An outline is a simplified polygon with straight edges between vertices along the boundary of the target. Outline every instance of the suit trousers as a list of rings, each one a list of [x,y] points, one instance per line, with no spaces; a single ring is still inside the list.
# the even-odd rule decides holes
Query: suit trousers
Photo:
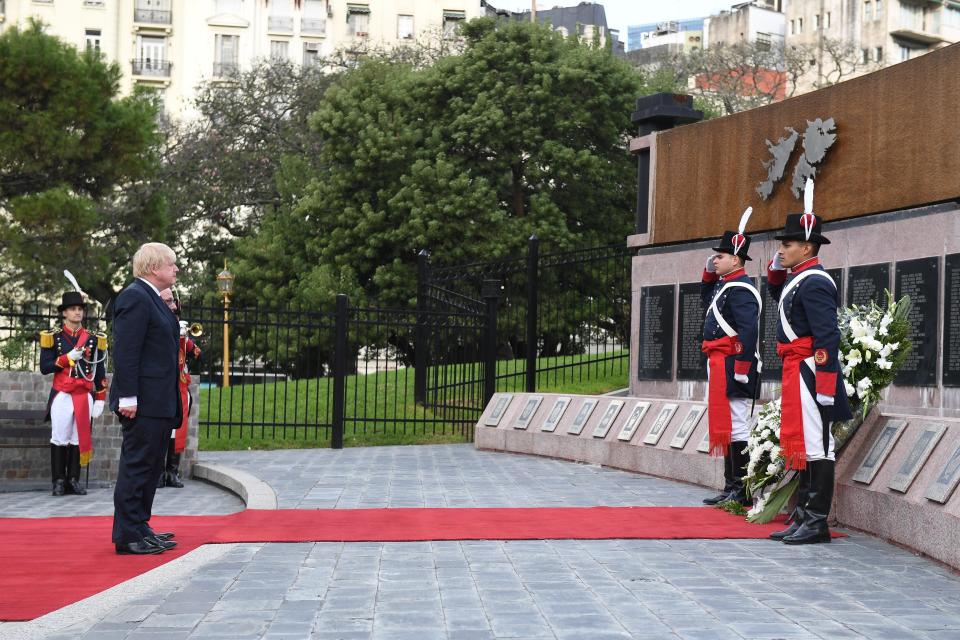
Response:
[[[134,419],[121,418],[122,432],[122,443],[117,482],[114,493],[114,504],[115,508],[112,537],[114,544],[137,542],[150,532],[148,522],[151,516],[157,481],[164,468],[165,455],[171,431],[176,422],[176,418],[156,418],[137,415]]]

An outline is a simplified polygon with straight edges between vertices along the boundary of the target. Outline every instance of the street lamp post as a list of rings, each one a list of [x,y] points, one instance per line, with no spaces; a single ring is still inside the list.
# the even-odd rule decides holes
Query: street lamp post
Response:
[[[223,339],[223,348],[222,387],[230,387],[229,368],[229,310],[230,296],[233,291],[234,276],[228,271],[226,260],[224,262],[224,270],[217,275],[217,286],[223,298],[224,316]]]

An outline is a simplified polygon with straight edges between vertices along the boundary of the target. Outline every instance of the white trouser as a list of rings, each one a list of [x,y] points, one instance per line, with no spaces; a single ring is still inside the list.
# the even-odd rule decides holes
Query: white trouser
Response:
[[[54,397],[50,407],[51,423],[51,444],[62,446],[79,444],[77,427],[74,415],[74,409],[72,395],[59,391]],[[93,400],[91,394],[86,394],[91,413],[92,412]]]
[[[734,442],[746,442],[749,436],[748,421],[751,401],[747,398],[729,398],[732,426],[731,440]]]
[[[826,435],[828,439],[826,451],[824,445],[824,426],[815,396],[808,387],[801,375],[801,399],[806,457],[807,461],[826,460],[835,460],[834,439],[830,430],[826,429]],[[804,365],[816,374],[814,357],[805,359]]]

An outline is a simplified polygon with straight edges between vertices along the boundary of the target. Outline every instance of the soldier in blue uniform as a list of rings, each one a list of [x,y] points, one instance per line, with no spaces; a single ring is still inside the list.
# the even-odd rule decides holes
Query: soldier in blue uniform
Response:
[[[746,452],[750,407],[758,392],[759,359],[757,351],[760,309],[760,295],[744,268],[745,262],[752,259],[748,255],[750,240],[743,232],[752,209],[748,209],[742,218],[739,232],[725,231],[715,255],[709,257],[701,281],[701,297],[707,309],[704,322],[702,351],[707,354],[709,383],[708,407],[710,454],[724,456],[725,484],[720,494],[703,500],[706,505],[733,500],[745,506],[751,505],[744,484],[745,468],[749,460]]]
[[[86,491],[79,481],[81,466],[87,466],[92,454],[91,418],[98,418],[103,410],[107,387],[104,364],[106,346],[106,335],[89,333],[82,325],[86,305],[81,291],[71,291],[63,294],[58,310],[63,316],[63,325],[58,330],[41,332],[40,372],[44,374],[55,374],[47,406],[47,419],[51,421],[51,469],[53,486],[52,495],[59,496],[69,493],[85,495]]]
[[[768,288],[778,307],[779,322],[777,336],[778,352],[783,360],[781,420],[781,447],[788,468],[797,470],[800,476],[797,504],[788,529],[771,534],[770,538],[792,544],[831,542],[827,519],[831,508],[834,484],[834,440],[830,430],[830,422],[847,420],[852,417],[839,364],[838,291],[835,283],[819,262],[818,255],[821,245],[830,243],[821,233],[821,219],[812,212],[812,181],[808,181],[804,214],[788,214],[784,231],[775,237],[782,242],[768,269]]]

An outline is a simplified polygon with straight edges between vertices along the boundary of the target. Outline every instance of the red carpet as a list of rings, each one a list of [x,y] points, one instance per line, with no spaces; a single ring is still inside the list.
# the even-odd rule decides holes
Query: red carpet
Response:
[[[175,550],[152,556],[118,556],[110,543],[112,516],[33,519],[0,518],[0,620],[30,620],[95,594],[159,566],[205,543],[276,542],[473,540],[578,539],[677,539],[764,538],[783,524],[756,525],[715,508],[693,507],[593,507],[585,508],[533,508],[314,510],[251,510],[224,516],[157,516],[150,522],[156,531],[174,530],[179,544]]]

